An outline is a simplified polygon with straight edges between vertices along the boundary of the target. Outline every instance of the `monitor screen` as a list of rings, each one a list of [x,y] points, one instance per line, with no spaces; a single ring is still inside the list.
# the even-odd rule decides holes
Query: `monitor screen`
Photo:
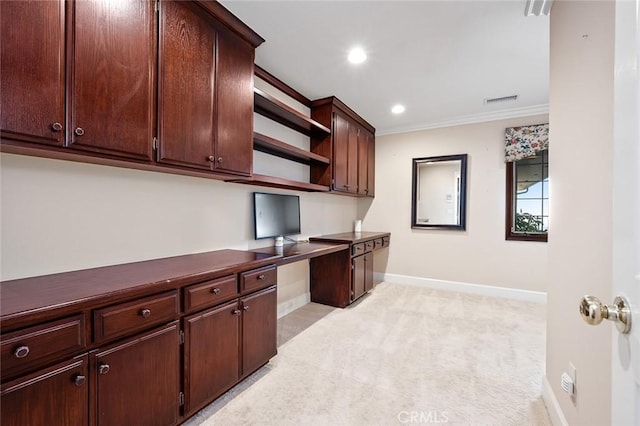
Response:
[[[291,195],[262,193],[254,192],[254,221],[255,239],[267,238],[297,234],[301,233],[300,220],[300,213],[299,196]]]

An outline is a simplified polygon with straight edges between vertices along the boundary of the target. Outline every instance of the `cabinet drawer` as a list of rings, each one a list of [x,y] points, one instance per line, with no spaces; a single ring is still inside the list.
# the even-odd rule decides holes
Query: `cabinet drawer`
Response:
[[[387,237],[383,237],[382,242],[382,247],[388,247],[390,244],[390,238],[388,235]]]
[[[354,244],[352,247],[352,256],[357,256],[361,254],[365,253],[365,243],[357,243],[359,244]]]
[[[3,335],[1,345],[2,380],[45,365],[58,360],[63,357],[81,351],[86,345],[86,332],[84,315],[80,314],[72,317],[46,323]]]
[[[241,292],[246,292],[256,290],[277,284],[277,271],[275,266],[269,266],[267,267],[246,272],[240,274],[241,286]]]
[[[369,252],[373,251],[374,247],[374,241],[372,240],[365,242],[365,252]]]
[[[96,343],[127,335],[178,318],[179,310],[179,301],[178,290],[165,293],[105,308],[94,311],[94,336]]]
[[[237,279],[235,275],[232,275],[210,281],[205,282],[184,288],[184,308],[185,312],[193,312],[199,309],[215,305],[235,297],[238,295],[238,290]]]
[[[374,240],[374,250],[377,250],[383,247],[383,242],[382,238],[379,238]]]

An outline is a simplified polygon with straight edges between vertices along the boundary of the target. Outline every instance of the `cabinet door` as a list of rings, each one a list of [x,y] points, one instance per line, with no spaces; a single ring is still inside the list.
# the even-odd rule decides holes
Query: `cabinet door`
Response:
[[[179,377],[180,365],[178,324],[175,322],[160,329],[152,331],[138,337],[122,342],[100,351],[92,356],[92,368],[95,379],[96,423],[100,425],[172,425],[177,422],[179,407]]]
[[[67,138],[73,148],[144,160],[150,159],[153,135],[153,114],[155,54],[155,14],[153,1],[116,1],[82,0],[71,3],[73,20],[69,38],[72,47],[70,61],[70,79],[68,96],[70,101],[70,124],[67,130]]]
[[[373,253],[368,253],[363,256],[365,261],[364,270],[364,292],[367,292],[373,289],[374,285],[373,276]]]
[[[190,413],[221,394],[237,382],[239,376],[240,312],[237,300],[186,318],[184,322],[185,342],[184,349],[185,369],[184,373],[186,397],[185,413]]]
[[[191,2],[171,1],[163,1],[160,5],[159,88],[159,162],[200,169],[213,169],[214,154],[215,80],[216,34],[209,19],[202,16]]]
[[[358,139],[358,194],[365,196],[373,196],[374,192],[373,188],[374,182],[374,149],[373,134],[364,128],[360,128]]]
[[[276,288],[275,286],[241,299],[242,319],[242,372],[240,376],[244,377],[253,372],[266,363],[277,353],[277,303]]]
[[[2,138],[56,145],[63,145],[64,104],[64,1],[0,1],[0,89],[1,96],[0,115],[0,126]]]
[[[216,91],[217,107],[216,168],[221,171],[250,176],[252,171],[253,153],[253,108],[254,96],[253,92],[254,56],[254,48],[229,32],[221,28],[218,32],[218,62]]]
[[[361,255],[352,259],[352,296],[351,300],[353,301],[357,299],[364,294],[365,290],[365,255]]]
[[[0,411],[1,425],[6,426],[51,426],[88,425],[88,402],[87,355],[74,359],[37,372],[14,381],[3,384],[0,393],[0,403],[2,407]]]
[[[333,178],[334,180],[333,189],[337,191],[352,193],[357,193],[358,173],[358,128],[355,124],[345,117],[338,113],[334,114],[333,142],[334,146],[333,159]]]

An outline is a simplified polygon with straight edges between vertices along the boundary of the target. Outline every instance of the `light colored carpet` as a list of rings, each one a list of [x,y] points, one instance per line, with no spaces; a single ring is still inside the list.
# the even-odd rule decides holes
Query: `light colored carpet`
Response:
[[[465,425],[551,425],[541,395],[545,350],[545,305],[392,284],[382,283],[360,302],[344,310],[319,307],[313,304],[300,308],[313,310],[316,321],[279,347],[279,354],[267,365],[192,418],[187,425],[385,425],[442,423]],[[278,323],[287,324],[287,316]]]

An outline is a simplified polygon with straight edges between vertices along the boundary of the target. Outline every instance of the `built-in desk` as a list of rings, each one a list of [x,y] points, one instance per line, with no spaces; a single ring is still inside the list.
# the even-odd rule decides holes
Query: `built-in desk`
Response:
[[[298,243],[286,244],[281,247],[277,247],[273,246],[255,249],[250,251],[272,256],[282,256],[276,260],[276,264],[279,266],[299,261],[327,255],[342,251],[347,251],[350,245],[343,243],[306,242],[300,242]]]

